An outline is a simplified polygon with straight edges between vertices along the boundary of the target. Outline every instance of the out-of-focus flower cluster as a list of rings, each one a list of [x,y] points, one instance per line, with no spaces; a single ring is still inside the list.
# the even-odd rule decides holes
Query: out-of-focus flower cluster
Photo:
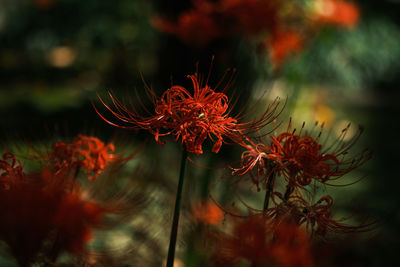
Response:
[[[93,180],[97,179],[98,175],[104,170],[109,163],[118,160],[112,153],[115,149],[113,144],[106,145],[96,137],[85,136],[83,135],[78,135],[73,141],[72,143],[60,142],[56,142],[53,146],[49,158],[52,162],[53,166],[57,172],[68,172],[72,170],[77,171],[81,168],[89,174],[89,179]]]
[[[312,267],[314,263],[311,248],[311,240],[305,231],[294,224],[289,222],[283,222],[276,224],[267,217],[262,215],[256,215],[243,220],[237,219],[233,224],[233,229],[231,234],[218,231],[211,232],[210,239],[214,240],[214,253],[212,256],[212,260],[215,266],[237,266],[244,260],[251,262],[252,266],[275,266],[292,267],[297,266]]]
[[[11,152],[4,153],[0,162],[0,238],[8,247],[10,254],[14,256],[20,266],[30,266],[34,263],[56,264],[58,257],[64,253],[87,260],[89,251],[86,246],[93,238],[93,230],[109,225],[110,221],[105,219],[110,215],[115,216],[129,206],[135,206],[134,202],[128,204],[119,201],[96,199],[92,197],[88,190],[83,188],[78,180],[78,173],[83,170],[89,179],[93,180],[92,172],[96,179],[105,168],[118,157],[110,153],[115,149],[112,144],[106,145],[96,137],[78,135],[72,143],[56,142],[52,148],[52,152],[48,155],[41,155],[41,168],[37,171],[26,173],[20,160]]]
[[[179,14],[175,21],[161,16],[154,17],[152,22],[155,27],[162,32],[174,35],[184,42],[194,46],[203,47],[216,40],[234,37],[250,38],[258,43],[260,47],[269,52],[270,59],[275,66],[280,66],[290,54],[296,53],[302,50],[307,40],[315,36],[321,26],[332,25],[340,27],[351,28],[355,26],[359,18],[359,8],[355,3],[338,0],[324,0],[296,1],[286,0],[282,1],[270,0],[228,0],[210,1],[192,0],[192,8]]]

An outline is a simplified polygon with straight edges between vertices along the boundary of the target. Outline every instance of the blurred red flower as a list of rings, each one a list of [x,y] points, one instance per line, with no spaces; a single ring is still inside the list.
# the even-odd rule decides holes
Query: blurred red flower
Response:
[[[201,47],[218,38],[221,37],[222,33],[219,26],[213,18],[209,14],[196,10],[191,10],[181,14],[176,22],[172,22],[166,19],[160,17],[156,17],[152,19],[152,24],[160,31],[169,34],[175,35],[184,42],[196,46]]]
[[[196,205],[193,209],[193,216],[195,220],[201,223],[213,225],[218,225],[222,223],[224,216],[224,212],[220,209],[218,205],[211,201],[206,201]]]
[[[58,171],[68,171],[81,168],[89,174],[89,180],[96,180],[99,174],[107,167],[108,163],[116,160],[115,155],[111,153],[114,152],[114,145],[110,143],[106,145],[97,138],[83,135],[79,135],[74,138],[73,143],[58,142],[53,145],[52,150],[49,156],[55,169]]]
[[[33,3],[37,8],[42,9],[48,9],[54,5],[56,1],[54,0],[33,0]]]
[[[239,220],[235,222],[232,234],[218,233],[213,236],[216,243],[215,251],[212,257],[214,264],[220,266],[237,266],[242,260],[246,260],[254,266],[282,266],[286,267],[313,266],[313,261],[310,249],[310,241],[307,234],[300,228],[293,224],[282,222],[278,224],[273,224],[268,217],[262,215],[260,216],[252,216],[244,220]]]
[[[285,31],[276,31],[276,33],[272,35],[272,37],[267,38],[267,42],[266,46],[270,48],[270,58],[275,67],[281,66],[287,58],[289,56],[299,52],[303,49],[303,39],[298,33],[291,31]]]
[[[351,225],[345,222],[349,218],[338,219],[334,219],[332,214],[333,198],[328,195],[323,196],[317,201],[311,204],[300,195],[291,195],[288,201],[284,201],[279,205],[269,210],[269,214],[278,221],[283,220],[292,220],[296,225],[300,226],[304,225],[305,229],[313,236],[318,236],[324,238],[329,234],[357,233],[370,231],[375,227],[376,223],[375,221],[371,221],[356,225]]]
[[[11,172],[1,178],[7,181],[8,186],[0,189],[0,240],[4,241],[21,266],[29,266],[41,254],[47,255],[49,261],[54,261],[60,253],[64,251],[72,253],[84,253],[85,245],[90,239],[92,228],[99,227],[105,213],[109,211],[100,204],[83,198],[81,190],[74,181],[62,174],[54,174],[51,170],[46,169],[37,174],[26,174],[22,177]]]
[[[278,20],[277,2],[273,0],[264,1],[260,0],[233,0],[205,1],[193,0],[193,9],[181,13],[178,17],[177,21],[173,22],[167,19],[156,17],[152,19],[152,23],[159,31],[176,36],[184,42],[196,46],[204,46],[214,40],[225,37],[231,37],[234,35],[242,35],[253,36],[258,34],[275,32]]]
[[[232,25],[234,32],[238,32],[249,35],[253,35],[263,33],[275,33],[278,22],[278,17],[277,2],[274,0],[221,0],[216,7],[216,10],[220,12],[225,16],[227,16],[233,21]]]

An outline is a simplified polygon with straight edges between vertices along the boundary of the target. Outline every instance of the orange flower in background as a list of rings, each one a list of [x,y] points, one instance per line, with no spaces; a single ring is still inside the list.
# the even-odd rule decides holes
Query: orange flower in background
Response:
[[[270,48],[270,58],[274,66],[278,67],[282,65],[288,57],[299,52],[303,49],[303,40],[302,36],[295,32],[291,31],[277,31],[275,35],[274,33],[271,38],[268,38],[266,46]]]
[[[206,224],[217,225],[221,224],[224,218],[224,213],[214,202],[210,201],[205,201],[207,202],[200,203],[194,207],[193,212],[193,216],[196,221]]]
[[[359,7],[355,3],[338,0],[317,0],[315,4],[315,14],[316,18],[319,22],[336,25],[348,28],[353,28],[357,23],[359,19],[360,15]]]
[[[115,155],[111,153],[114,152],[114,144],[109,144],[105,145],[102,141],[95,137],[81,135],[77,135],[72,143],[58,142],[54,144],[50,156],[53,165],[57,171],[62,170],[71,170],[75,168],[81,168],[90,175],[88,179],[93,180],[97,179],[98,175],[107,167],[108,163],[116,160]]]
[[[253,35],[261,33],[274,33],[278,23],[278,17],[277,2],[274,0],[221,0],[216,7],[217,11],[221,12],[224,16],[228,17],[227,20],[233,20],[232,27],[234,32],[240,32],[249,35]]]
[[[54,0],[33,0],[33,3],[37,8],[42,9],[48,9],[54,5],[56,1]]]
[[[313,261],[310,249],[310,242],[307,234],[300,228],[293,224],[284,222],[274,225],[267,216],[252,216],[244,220],[236,220],[232,234],[218,233],[214,237],[216,245],[212,259],[216,266],[236,266],[244,260],[248,261],[254,266],[282,266],[286,267],[305,266],[313,266]]]
[[[172,22],[166,19],[158,17],[153,18],[152,23],[159,31],[169,34],[175,35],[185,43],[194,45],[199,47],[203,46],[216,39],[222,36],[222,32],[216,22],[209,14],[195,10],[190,10],[192,11],[185,12],[180,15],[177,22]]]
[[[310,267],[314,266],[314,262],[313,257],[311,251],[311,244],[310,239],[308,235],[303,229],[292,223],[282,222],[277,225],[274,230],[274,235],[273,239],[271,243],[270,252],[270,256],[273,262],[275,262],[278,266],[287,267],[298,267],[305,266]]]
[[[202,145],[208,137],[214,144],[211,151],[218,153],[223,142],[227,142],[223,138],[228,138],[234,142],[238,142],[242,140],[245,133],[255,132],[271,122],[276,118],[275,112],[280,102],[276,101],[268,107],[266,111],[257,118],[251,121],[239,124],[238,120],[246,115],[231,117],[230,112],[233,106],[229,106],[230,101],[225,93],[216,91],[207,85],[202,84],[198,74],[187,76],[193,82],[193,93],[183,87],[178,85],[174,85],[165,91],[160,98],[154,97],[155,115],[144,117],[137,113],[134,109],[130,110],[110,94],[109,94],[114,107],[109,106],[99,97],[100,100],[109,112],[110,112],[119,120],[127,125],[119,125],[107,119],[95,109],[99,115],[108,123],[114,126],[127,129],[142,129],[147,130],[154,135],[157,143],[161,145],[166,144],[160,137],[170,135],[174,135],[177,141],[181,138],[181,144],[184,144],[188,152],[199,154],[203,154]],[[224,90],[231,87],[232,78],[227,84]],[[150,94],[155,97],[155,93],[151,90]]]

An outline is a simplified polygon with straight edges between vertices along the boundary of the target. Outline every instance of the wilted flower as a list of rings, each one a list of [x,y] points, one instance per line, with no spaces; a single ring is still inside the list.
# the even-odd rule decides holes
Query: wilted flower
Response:
[[[193,8],[180,14],[176,22],[173,22],[167,19],[157,17],[152,20],[153,25],[162,32],[174,35],[186,43],[198,46],[204,46],[214,40],[225,37],[230,37],[236,35],[243,35],[252,36],[262,34],[275,32],[278,20],[277,11],[277,2],[270,0],[266,1],[258,0],[235,0],[205,1],[193,0]]]
[[[114,126],[129,129],[142,129],[147,130],[154,135],[157,143],[161,145],[166,143],[160,137],[168,135],[174,135],[176,140],[181,139],[181,143],[184,144],[188,152],[199,154],[203,153],[202,146],[207,137],[214,142],[213,152],[218,153],[225,137],[235,142],[242,141],[244,134],[257,131],[274,120],[277,115],[274,115],[280,101],[276,101],[268,107],[266,111],[259,117],[249,122],[239,124],[238,120],[244,116],[230,117],[231,108],[230,101],[225,93],[216,91],[207,85],[203,85],[198,73],[186,76],[193,82],[193,93],[191,93],[185,88],[178,85],[174,85],[165,91],[160,98],[155,98],[154,102],[155,110],[155,115],[145,117],[138,114],[135,110],[131,111],[114,97],[109,94],[115,108],[113,108],[107,104],[100,98],[105,107],[118,119],[130,126],[119,125],[107,119],[98,112],[98,113],[105,121]],[[231,86],[231,80],[229,80],[225,90]],[[156,94],[151,92],[153,96]]]
[[[58,171],[73,170],[79,168],[81,168],[89,174],[89,179],[93,180],[97,179],[98,175],[106,168],[109,163],[116,160],[114,153],[114,145],[110,143],[106,145],[97,138],[83,135],[79,135],[74,138],[73,143],[58,142],[53,145],[52,150],[49,156],[54,168]]]
[[[291,220],[299,226],[304,225],[305,227],[312,236],[316,235],[325,238],[328,234],[343,233],[356,233],[369,231],[374,228],[375,222],[370,222],[357,225],[352,225],[345,223],[345,219],[334,219],[332,214],[333,198],[328,195],[322,196],[319,200],[312,204],[307,201],[300,195],[291,196],[289,200],[284,202],[271,210],[276,210],[275,217],[278,220]]]

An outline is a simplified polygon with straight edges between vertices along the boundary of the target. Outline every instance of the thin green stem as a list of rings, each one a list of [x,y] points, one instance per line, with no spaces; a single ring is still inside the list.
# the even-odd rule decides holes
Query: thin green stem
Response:
[[[173,220],[170,238],[170,242],[168,252],[167,262],[166,267],[173,267],[175,254],[175,249],[176,245],[178,228],[181,205],[182,193],[185,173],[187,158],[187,153],[186,149],[183,149],[180,169],[180,173],[177,191],[176,195],[176,199],[174,211]]]

